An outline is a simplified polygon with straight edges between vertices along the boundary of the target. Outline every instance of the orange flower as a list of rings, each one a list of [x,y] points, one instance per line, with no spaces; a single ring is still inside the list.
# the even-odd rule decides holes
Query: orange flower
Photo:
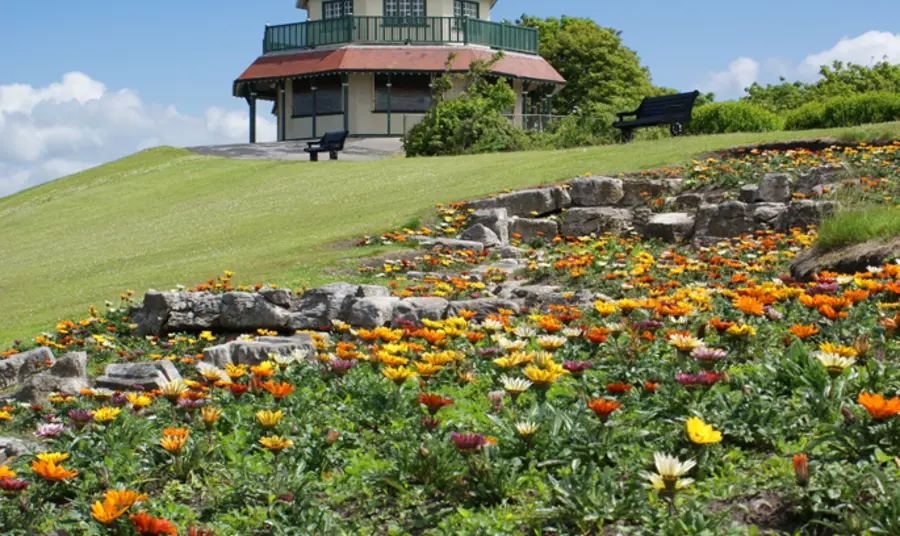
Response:
[[[140,536],[157,536],[165,534],[177,535],[177,528],[170,522],[164,519],[159,518],[155,518],[149,515],[144,510],[136,514],[129,515],[129,518],[134,522],[136,530]]]
[[[480,342],[485,336],[485,334],[481,332],[470,332],[466,331],[465,335],[470,343],[474,344]]]
[[[463,318],[468,321],[476,317],[477,316],[477,312],[463,309],[458,311],[459,316]]]
[[[588,407],[604,422],[606,421],[611,413],[618,410],[622,407],[622,404],[614,400],[604,399],[593,399],[588,402]]]
[[[290,394],[295,390],[294,386],[286,382],[275,383],[271,380],[270,380],[262,385],[262,387],[271,394],[276,400],[284,397]]]
[[[864,392],[858,396],[858,401],[869,413],[873,419],[879,420],[889,418],[900,413],[900,397],[895,397],[886,400],[881,394],[872,394]]]
[[[819,329],[813,324],[805,325],[799,325],[794,325],[789,329],[790,333],[791,333],[800,339],[804,340],[815,335],[819,333]]]
[[[751,296],[741,296],[733,302],[734,307],[748,315],[761,316],[764,314],[764,304]]]
[[[730,321],[723,321],[716,317],[709,321],[709,325],[721,333],[726,331],[735,325],[735,323]]]
[[[653,382],[648,380],[643,383],[645,390],[651,393],[653,393],[657,390],[659,386],[659,382]]]
[[[831,320],[842,319],[847,317],[849,313],[845,311],[836,311],[832,306],[828,305],[824,305],[818,308],[818,312],[827,318]]]
[[[593,326],[586,334],[586,338],[595,344],[599,344],[605,342],[612,331],[607,328],[597,326]]]
[[[608,392],[612,394],[617,394],[629,392],[633,389],[632,385],[625,384],[621,382],[615,383],[608,383],[606,387]]]
[[[545,330],[550,333],[554,333],[563,329],[564,325],[556,318],[554,316],[546,315],[541,318],[539,325]]]
[[[54,463],[38,460],[34,460],[32,463],[32,470],[37,474],[49,481],[56,482],[63,481],[74,477],[78,475],[78,472],[74,470],[70,471],[65,470],[63,467]]]

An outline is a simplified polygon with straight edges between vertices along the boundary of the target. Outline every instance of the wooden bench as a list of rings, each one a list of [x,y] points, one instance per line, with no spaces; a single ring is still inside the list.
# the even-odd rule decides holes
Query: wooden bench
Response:
[[[337,160],[339,151],[343,150],[345,141],[349,133],[348,131],[327,132],[320,140],[308,142],[304,151],[310,154],[310,161],[318,161],[318,153],[323,152],[328,152],[331,160]]]
[[[613,127],[621,129],[623,142],[627,143],[632,141],[634,135],[633,130],[637,128],[662,125],[666,124],[670,125],[670,131],[673,136],[679,136],[683,134],[683,127],[691,121],[691,111],[699,94],[699,90],[694,92],[645,98],[636,110],[629,112],[617,113],[619,121],[613,124]],[[625,116],[636,116],[630,120],[624,120]]]

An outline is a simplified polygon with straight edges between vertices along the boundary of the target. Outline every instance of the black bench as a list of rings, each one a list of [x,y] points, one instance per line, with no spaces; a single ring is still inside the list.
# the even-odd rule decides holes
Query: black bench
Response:
[[[318,161],[318,153],[323,152],[328,152],[331,160],[337,160],[339,151],[343,150],[345,141],[349,133],[348,131],[327,132],[320,140],[308,142],[304,151],[310,154],[310,161]]]
[[[633,129],[637,128],[662,125],[666,124],[670,125],[670,131],[673,136],[680,136],[683,132],[683,127],[691,121],[691,114],[694,103],[699,95],[699,90],[694,92],[645,98],[637,109],[631,112],[617,113],[619,121],[613,124],[613,127],[621,129],[623,141],[628,144],[634,137]],[[624,120],[625,116],[636,116],[630,120]]]

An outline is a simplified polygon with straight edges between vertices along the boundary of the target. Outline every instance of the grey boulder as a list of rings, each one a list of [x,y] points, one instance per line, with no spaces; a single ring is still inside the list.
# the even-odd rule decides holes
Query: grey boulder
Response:
[[[481,224],[475,224],[468,228],[465,232],[460,235],[460,239],[480,243],[487,248],[493,247],[499,245],[501,242],[497,234],[487,227]]]
[[[572,204],[576,206],[610,206],[615,205],[621,201],[624,196],[623,182],[621,179],[605,177],[582,177],[571,181],[571,190]]]
[[[45,402],[50,395],[57,393],[76,395],[82,390],[90,387],[87,374],[87,354],[83,352],[72,352],[57,360],[47,371],[31,376],[22,384],[21,389],[12,396],[22,402],[37,403]]]
[[[107,365],[103,375],[96,379],[95,384],[100,387],[121,391],[134,390],[138,388],[145,390],[159,389],[165,382],[182,380],[182,377],[174,365],[169,360],[158,360],[160,361],[129,363],[115,363]]]
[[[354,301],[351,307],[347,321],[352,326],[370,329],[381,326],[389,325],[393,319],[394,306],[401,300],[396,297],[371,297],[369,298],[361,298]]]
[[[4,359],[0,359],[0,389],[15,385],[21,384],[31,376],[37,373],[49,363],[52,365],[56,360],[51,350],[46,347],[40,347],[29,351],[16,354]]]

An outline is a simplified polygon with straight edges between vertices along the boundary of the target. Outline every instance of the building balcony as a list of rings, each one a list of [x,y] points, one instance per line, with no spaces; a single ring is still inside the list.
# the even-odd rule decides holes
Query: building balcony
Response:
[[[310,21],[266,27],[263,48],[264,53],[305,49],[354,43],[363,44],[404,44],[435,45],[444,44],[477,45],[503,50],[531,54],[538,54],[538,29],[469,18],[441,17],[389,17],[355,16],[332,19]]]

